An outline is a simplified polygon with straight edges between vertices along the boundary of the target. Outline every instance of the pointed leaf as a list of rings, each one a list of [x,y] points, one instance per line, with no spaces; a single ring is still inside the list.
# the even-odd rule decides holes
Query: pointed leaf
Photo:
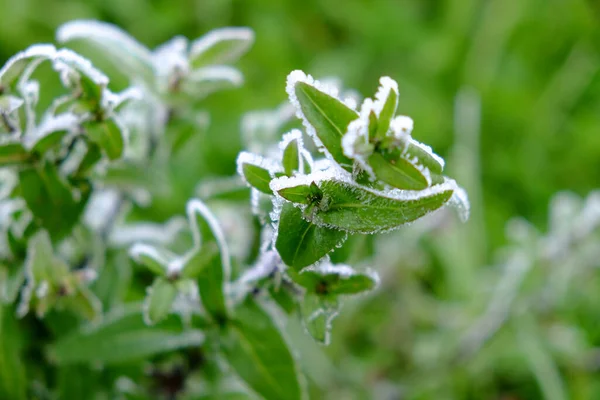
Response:
[[[197,100],[202,99],[215,92],[225,90],[237,88],[243,84],[243,75],[236,68],[225,66],[212,66],[203,68],[193,71],[184,77],[178,88],[178,92],[182,92],[192,99]]]
[[[24,361],[25,359],[22,353],[21,337],[23,337],[23,333],[17,324],[14,314],[14,310],[10,307],[4,306],[0,301],[0,398],[4,399],[19,400],[23,400],[27,399],[27,381]]]
[[[19,165],[25,163],[30,159],[30,155],[20,142],[15,141],[13,142],[8,142],[0,143],[0,167],[4,166],[13,165]]]
[[[53,239],[61,238],[69,232],[78,220],[89,197],[90,192],[89,188],[83,188],[78,199],[76,200],[71,189],[59,175],[55,166],[47,162],[44,166],[37,168],[30,168],[19,170],[19,177],[21,193],[28,207],[41,224],[51,235]]]
[[[444,163],[442,159],[438,156],[434,154],[430,147],[423,144],[413,139],[412,138],[408,144],[406,152],[409,157],[413,157],[417,159],[418,163],[429,169],[432,173],[441,175],[443,172]]]
[[[251,29],[242,27],[229,27],[213,30],[193,42],[190,47],[189,60],[191,68],[196,68],[207,65],[214,64],[224,64],[234,62],[247,52],[254,40],[254,33]]]
[[[378,192],[351,183],[334,180],[327,180],[318,185],[323,194],[323,201],[327,201],[327,206],[322,208],[316,208],[308,216],[316,225],[332,227],[356,233],[376,233],[392,230],[422,217],[438,209],[448,202],[457,186],[452,182],[437,185],[420,192],[406,192],[398,191]]]
[[[282,162],[284,170],[287,176],[293,176],[294,172],[299,170],[300,163],[300,159],[299,144],[297,138],[289,142],[283,151]]]
[[[31,61],[37,60],[50,59],[54,57],[56,50],[53,45],[45,44],[39,44],[32,46],[10,58],[2,68],[0,71],[0,88],[7,89],[21,76]]]
[[[151,87],[154,83],[154,69],[151,52],[127,33],[115,26],[107,23],[90,20],[77,20],[66,23],[59,28],[56,35],[58,42],[63,43],[78,41],[84,43],[87,47],[92,48],[100,52],[102,57],[109,59],[118,68],[131,79],[140,78]]]
[[[428,187],[429,183],[426,177],[421,170],[403,157],[397,157],[389,158],[379,153],[373,153],[368,159],[368,163],[371,168],[378,179],[398,189],[415,190],[422,190]]]
[[[78,363],[87,363],[116,364],[137,361],[148,358],[157,354],[168,352],[184,348],[201,346],[204,341],[204,334],[198,330],[188,330],[180,333],[171,331],[145,328],[127,331],[107,333],[100,331],[88,335],[78,332],[57,341],[51,349],[50,354],[58,364],[63,365]]]
[[[243,177],[249,185],[266,194],[272,194],[272,191],[269,186],[269,183],[272,179],[270,172],[266,169],[256,165],[249,163],[243,163],[241,166],[241,170]]]
[[[291,203],[285,203],[282,208],[278,227],[278,233],[275,246],[283,261],[289,266],[298,270],[303,268],[316,262],[338,246],[346,239],[346,233],[342,231],[326,227],[317,226],[302,217],[302,211],[298,208],[294,207]]]
[[[225,286],[229,280],[230,268],[230,262],[229,250],[222,230],[217,220],[204,203],[199,200],[195,199],[188,202],[187,207],[187,213],[194,237],[194,241],[197,247],[201,248],[209,243],[215,243],[219,251],[212,257],[208,263],[207,267],[201,269],[197,277],[197,281],[203,306],[216,321],[223,322],[229,316],[229,308],[224,294]]]
[[[201,248],[193,253],[185,262],[183,266],[180,274],[182,278],[196,279],[202,272],[205,268],[209,268],[214,261],[215,263],[215,258],[219,258],[220,252],[218,245],[214,242],[203,243]]]
[[[177,294],[177,289],[174,283],[164,278],[157,278],[152,286],[148,290],[145,302],[144,313],[144,319],[148,325],[152,325],[164,319],[171,311],[173,302]]]
[[[312,294],[307,294],[304,298],[301,307],[301,313],[304,327],[314,340],[323,345],[328,345],[330,341],[330,335],[333,321],[338,314],[339,310],[337,303],[332,303],[325,301],[322,297]]]
[[[114,117],[103,121],[93,121],[83,124],[91,141],[99,145],[102,149],[111,161],[119,158],[122,156],[124,148],[124,140],[123,127],[118,124]]]
[[[283,188],[277,191],[278,194],[285,199],[294,203],[303,204],[311,204],[311,196],[313,193],[313,191],[309,185],[298,185],[298,186]]]
[[[290,274],[295,283],[307,289],[308,293],[312,293],[321,296],[351,295],[373,290],[378,284],[378,280],[377,275],[373,272],[368,272],[364,273],[358,272],[346,265],[340,264],[334,265],[325,262],[325,264],[307,268],[299,273],[294,273]]]
[[[248,297],[237,310],[236,318],[228,328],[228,337],[223,346],[224,353],[231,366],[235,371],[254,391],[267,400],[298,400],[303,398],[296,362],[278,328],[268,313],[263,310],[252,298]]]
[[[158,276],[165,276],[168,268],[168,264],[173,260],[166,254],[162,253],[155,247],[143,244],[135,244],[130,250],[129,254],[136,262],[143,265]]]
[[[390,123],[396,112],[398,101],[398,97],[397,84],[389,78],[385,77],[380,80],[382,85],[377,95],[377,101],[384,103],[379,113],[377,127],[376,138],[381,139],[385,137],[390,125]]]
[[[358,118],[358,114],[337,99],[304,82],[299,81],[295,83],[294,92],[296,96],[303,114],[306,119],[315,130],[316,135],[333,158],[336,161],[344,168],[351,172],[353,161],[344,155],[341,143],[343,135],[344,135],[350,122]]]

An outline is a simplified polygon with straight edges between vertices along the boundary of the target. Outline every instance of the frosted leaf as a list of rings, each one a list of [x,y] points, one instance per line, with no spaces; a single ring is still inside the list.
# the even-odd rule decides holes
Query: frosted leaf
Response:
[[[329,169],[324,171],[317,171],[307,175],[298,175],[290,177],[284,176],[272,179],[270,183],[270,187],[276,195],[280,190],[303,185],[310,186],[312,182],[317,183],[327,180],[335,179],[341,176],[333,170]]]
[[[258,281],[267,277],[277,270],[281,263],[281,259],[278,253],[273,250],[269,250],[261,252],[257,261],[251,268],[245,270],[241,277],[239,279],[239,283],[247,285]]]
[[[434,152],[431,147],[423,143],[417,141],[411,138],[409,141],[409,144],[416,147],[425,152],[437,162],[441,167],[443,169],[445,165],[445,160]]]
[[[246,259],[250,251],[254,234],[250,213],[245,210],[247,209],[240,210],[238,206],[225,201],[219,202],[213,201],[211,204],[211,210],[218,220],[222,229],[227,242],[230,255],[237,259]]]
[[[247,190],[246,184],[240,176],[236,175],[229,177],[223,177],[203,179],[196,187],[195,190],[196,195],[201,199],[206,200],[217,198],[225,197],[236,194],[242,190]]]
[[[144,222],[119,225],[115,226],[112,230],[108,241],[110,245],[117,247],[127,247],[136,242],[141,242],[167,245],[173,242],[177,237],[186,227],[186,222],[184,218],[178,217],[173,217],[163,224]]]
[[[158,267],[160,264],[166,272],[168,264],[176,258],[176,256],[159,250],[153,246],[141,243],[136,243],[130,248],[129,253],[130,257],[134,259],[137,263],[142,264],[148,266],[148,262],[145,261],[146,257],[152,260],[156,263],[156,268],[150,268],[153,272],[158,272]]]
[[[228,27],[213,30],[192,42],[190,48],[189,54],[190,62],[195,67],[208,64],[222,64],[234,61],[246,53],[254,41],[254,33],[251,29],[243,27]]]
[[[51,115],[46,115],[35,130],[28,132],[23,138],[23,143],[26,147],[31,148],[40,140],[51,133],[59,131],[69,131],[76,130],[80,121],[80,118],[74,114],[66,112],[55,116]]]
[[[160,77],[166,77],[170,76],[174,73],[179,73],[183,76],[189,72],[189,66],[187,58],[188,39],[182,36],[177,36],[156,48],[152,54],[152,59],[156,70],[156,74]]]
[[[361,117],[349,124],[348,129],[342,140],[342,146],[344,154],[349,158],[357,162],[361,169],[367,172],[373,180],[375,176],[374,173],[367,161],[368,157],[373,153],[373,146],[369,144],[368,130],[369,128],[368,115],[366,122],[363,117],[363,113],[361,111]]]
[[[80,40],[91,47],[101,51],[102,55],[110,59],[114,64],[131,78],[142,78],[146,84],[153,84],[154,78],[154,68],[152,54],[149,50],[124,31],[117,27],[111,24],[103,22],[91,20],[74,20],[63,25],[57,30],[56,37],[58,42],[63,43]]]
[[[82,74],[90,79],[99,86],[104,87],[108,84],[109,80],[107,76],[93,66],[91,62],[73,51],[66,49],[61,49],[57,51],[54,60],[53,65],[56,71],[60,74],[63,84],[68,87],[72,85],[72,75],[73,71]]]
[[[25,133],[35,129],[36,123],[37,123],[36,116],[35,106],[37,105],[39,98],[39,81],[19,81],[18,89],[24,101],[25,105],[24,109],[25,113]]]
[[[395,92],[397,95],[399,91],[397,82],[390,78],[385,76],[380,78],[379,82],[380,86],[377,91],[375,96],[375,100],[373,103],[373,109],[377,116],[379,117],[391,91]]]
[[[102,97],[102,108],[112,111],[118,109],[128,103],[132,101],[139,101],[144,99],[144,92],[140,88],[136,87],[130,87],[118,93],[114,93],[108,90],[105,91]]]
[[[54,58],[57,49],[52,45],[48,44],[37,44],[39,45],[34,45],[19,53],[10,58],[0,70],[0,87],[7,88],[24,72],[27,66],[32,60],[39,59],[45,60]]]
[[[235,68],[227,66],[211,66],[192,71],[183,80],[180,87],[181,91],[195,99],[201,99],[217,91],[239,87],[244,83],[243,75]]]
[[[186,279],[178,282],[177,287],[178,289],[177,294],[173,302],[171,309],[173,313],[180,315],[184,322],[189,325],[191,320],[191,315],[198,314],[201,312],[199,291],[196,283],[192,280]]]
[[[17,176],[15,172],[8,169],[4,169],[0,168],[0,209],[2,208],[6,201],[13,201],[7,199],[10,195],[12,191],[19,181]],[[0,227],[3,220],[0,213]]]
[[[396,116],[390,123],[390,127],[392,132],[395,137],[399,139],[406,140],[411,136],[412,131],[414,127],[414,122],[410,117],[406,116]]]
[[[196,214],[200,214],[210,229],[220,250],[224,277],[224,282],[228,281],[231,268],[231,260],[226,239],[222,229],[217,219],[204,203],[196,199],[191,199],[186,206],[186,213],[192,229],[192,234],[196,248],[200,248],[202,244],[198,223],[196,218]]]
[[[242,169],[245,164],[251,164],[260,167],[269,171],[272,177],[276,172],[281,172],[282,170],[278,163],[271,159],[262,157],[258,155],[248,152],[243,151],[239,153],[236,161],[237,167],[237,171],[238,175],[244,179],[244,174]]]
[[[9,95],[4,96],[0,96],[0,112],[7,114],[11,114],[22,106],[25,102],[20,98],[15,96]]]
[[[467,193],[461,186],[455,185],[454,191],[448,205],[456,209],[458,213],[459,218],[461,222],[465,222],[468,220],[470,212],[470,204]]]
[[[303,325],[309,335],[310,335],[319,343],[326,346],[329,345],[332,326],[332,323],[339,313],[339,305],[335,304],[329,304],[321,301],[318,296],[312,295],[305,296],[302,306]]]
[[[344,104],[350,109],[355,110],[356,104],[353,102],[346,102],[338,97],[339,93],[339,89],[331,85],[327,85],[319,81],[299,70],[294,70],[288,75],[286,85],[286,91],[290,101],[296,110],[296,116],[302,121],[307,133],[312,139],[319,150],[325,154],[328,158],[333,159],[330,153],[325,147],[311,123],[307,119],[303,112],[295,90],[296,86],[299,82],[304,83],[336,99]]]

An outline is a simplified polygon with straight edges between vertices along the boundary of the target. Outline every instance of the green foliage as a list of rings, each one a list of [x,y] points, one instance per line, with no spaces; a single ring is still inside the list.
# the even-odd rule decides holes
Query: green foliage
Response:
[[[569,188],[586,195],[599,182],[596,111],[598,107],[595,5],[580,1],[547,3],[542,8],[530,1],[362,2],[337,0],[302,4],[268,0],[262,5],[232,1],[178,5],[162,0],[141,6],[138,0],[69,3],[31,0],[1,3],[4,17],[0,32],[0,60],[37,41],[52,42],[55,28],[69,17],[114,21],[125,29],[87,20],[68,23],[59,29],[57,40],[89,57],[107,75],[92,72],[81,59],[50,47],[19,56],[0,75],[0,293],[1,307],[0,398],[298,398],[596,398],[599,392],[596,376],[597,315],[597,196],[556,195],[546,223],[547,201],[555,191]],[[372,93],[380,73],[397,78],[399,88],[386,78],[369,104],[334,80],[297,81],[299,105],[254,112],[239,118],[246,110],[271,107],[283,98],[284,75],[299,66],[321,77],[335,75],[363,93]],[[192,41],[179,37],[155,48],[167,37],[182,33],[190,37],[212,27],[242,23],[256,30],[257,44],[239,65],[248,82],[240,91],[220,91],[241,85],[241,73],[228,65],[247,52],[255,36],[249,28],[220,28]],[[464,184],[475,206],[468,224],[459,226],[446,211],[448,204],[464,211],[464,193],[445,174]],[[34,244],[47,254],[35,279],[27,270]],[[185,224],[186,204],[203,204],[210,212],[199,212]],[[448,164],[412,136],[413,124],[404,114],[415,117],[417,138],[432,145]],[[248,150],[238,161],[241,178],[231,176],[238,150]],[[306,133],[281,134],[301,125],[293,111],[302,119]],[[517,219],[505,224],[515,214],[525,216],[532,224]],[[137,43],[126,30],[153,47]]]

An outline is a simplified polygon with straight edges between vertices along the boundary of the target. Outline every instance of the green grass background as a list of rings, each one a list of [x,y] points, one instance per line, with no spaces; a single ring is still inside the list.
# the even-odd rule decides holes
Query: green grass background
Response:
[[[376,241],[375,267],[384,270],[385,282],[378,292],[348,305],[334,325],[333,346],[319,349],[301,336],[293,336],[304,357],[314,398],[532,399],[543,398],[600,399],[600,306],[598,273],[592,273],[583,287],[574,287],[560,306],[545,313],[536,311],[534,320],[514,318],[474,355],[463,361],[447,357],[448,349],[468,324],[481,314],[499,275],[494,267],[499,249],[506,245],[505,224],[513,216],[522,216],[543,232],[548,228],[548,205],[554,193],[568,190],[584,196],[600,185],[600,3],[592,0],[247,0],[183,1],[163,0],[0,0],[0,62],[33,43],[53,42],[54,32],[61,23],[78,18],[93,18],[115,23],[152,48],[178,34],[194,39],[213,28],[225,26],[249,26],[256,31],[256,44],[238,65],[247,79],[243,89],[215,94],[201,105],[211,113],[212,124],[204,136],[177,161],[177,189],[159,220],[184,203],[201,177],[234,174],[236,154],[242,149],[239,124],[244,111],[276,107],[285,100],[285,77],[292,69],[301,69],[317,77],[338,75],[346,86],[369,96],[375,92],[379,76],[387,75],[398,81],[400,92],[399,112],[415,120],[414,137],[430,145],[447,160],[448,172],[466,186],[473,202],[472,219],[464,226],[452,223],[422,237],[410,227]],[[113,76],[115,89],[125,83],[107,63],[80,49]],[[583,349],[574,353],[554,349],[556,327],[565,328],[557,343]],[[544,287],[544,269],[528,277],[526,287]]]

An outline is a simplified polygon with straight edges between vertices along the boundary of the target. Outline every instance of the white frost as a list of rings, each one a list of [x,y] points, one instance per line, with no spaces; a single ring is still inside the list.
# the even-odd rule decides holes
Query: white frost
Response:
[[[221,51],[216,58],[211,60],[211,64],[219,64],[236,60],[242,55],[248,51],[254,41],[254,33],[252,29],[244,27],[227,27],[213,30],[192,42],[189,53],[189,57],[192,64],[205,53],[219,44],[225,42],[230,42],[227,51]]]

